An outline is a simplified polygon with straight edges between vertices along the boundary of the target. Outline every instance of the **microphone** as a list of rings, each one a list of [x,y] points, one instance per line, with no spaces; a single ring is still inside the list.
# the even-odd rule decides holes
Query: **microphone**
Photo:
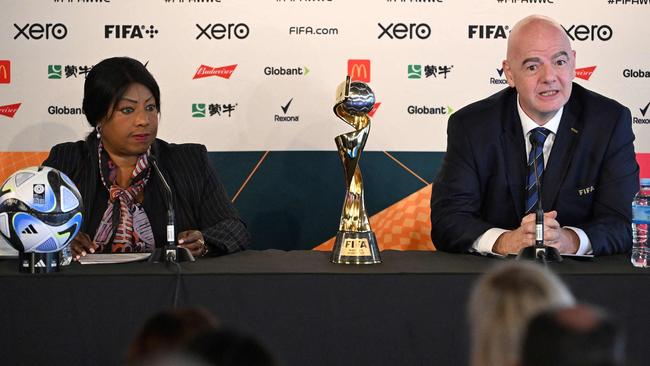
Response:
[[[522,248],[517,257],[519,259],[537,260],[545,264],[548,262],[561,262],[562,258],[557,248],[544,245],[544,212],[542,206],[542,188],[538,171],[537,158],[533,159],[533,160],[533,165],[535,181],[537,188],[537,196],[538,194],[537,206],[535,214],[535,241],[534,245],[528,247]],[[531,137],[531,148],[533,152],[537,148],[538,142]]]
[[[168,262],[175,263],[179,261],[189,261],[193,262],[195,260],[187,248],[180,248],[176,245],[175,234],[175,217],[173,205],[173,198],[171,189],[164,176],[159,168],[156,156],[152,154],[149,157],[149,161],[154,170],[162,183],[164,189],[167,206],[167,215],[168,219],[166,233],[167,231],[167,244],[162,248],[156,248],[148,261],[155,263],[162,262]]]

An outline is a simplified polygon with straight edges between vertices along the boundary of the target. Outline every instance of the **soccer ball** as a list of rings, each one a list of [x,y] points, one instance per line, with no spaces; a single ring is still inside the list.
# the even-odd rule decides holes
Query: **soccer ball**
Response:
[[[63,173],[53,168],[40,166],[20,170],[11,175],[0,187],[0,236],[19,252],[30,253],[49,253],[59,251],[67,246],[77,234],[81,226],[83,206],[81,196],[73,182]]]

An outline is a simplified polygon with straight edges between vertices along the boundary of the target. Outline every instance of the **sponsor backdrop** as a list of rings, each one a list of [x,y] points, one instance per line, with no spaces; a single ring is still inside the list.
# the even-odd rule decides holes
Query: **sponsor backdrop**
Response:
[[[141,60],[158,79],[162,95],[159,137],[172,142],[195,142],[205,144],[221,178],[254,236],[254,248],[328,248],[328,240],[336,233],[343,196],[342,172],[332,139],[350,128],[335,117],[332,111],[335,88],[347,75],[368,82],[377,97],[370,136],[362,163],[367,192],[366,202],[382,248],[411,249],[433,249],[428,234],[428,195],[446,147],[446,126],[449,115],[464,105],[494,93],[507,86],[501,67],[509,31],[517,20],[534,12],[549,15],[562,23],[577,53],[577,83],[625,103],[632,112],[640,163],[650,150],[650,49],[648,45],[650,0],[439,0],[435,1],[397,0],[253,0],[249,1],[113,0],[28,0],[2,2],[0,25],[0,181],[19,167],[41,163],[52,144],[84,138],[90,130],[80,108],[85,74],[103,58],[126,55]]]

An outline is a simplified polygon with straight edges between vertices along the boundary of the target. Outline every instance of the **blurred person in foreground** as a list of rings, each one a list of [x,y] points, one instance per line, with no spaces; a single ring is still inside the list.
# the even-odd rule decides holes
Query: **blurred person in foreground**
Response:
[[[147,320],[138,332],[128,349],[126,357],[126,365],[143,365],[151,361],[178,351],[183,348],[198,335],[216,329],[218,324],[216,318],[204,309],[186,308],[188,309],[176,309],[159,312]]]
[[[127,57],[116,57],[103,60],[92,68],[85,81],[84,88],[83,111],[93,131],[82,141],[60,144],[53,147],[44,165],[58,169],[70,177],[79,189],[83,199],[83,224],[79,233],[71,243],[72,258],[78,259],[88,253],[147,252],[166,244],[167,206],[167,195],[164,185],[152,167],[154,157],[172,192],[178,246],[186,248],[196,257],[227,254],[245,249],[250,241],[250,235],[231,203],[208,160],[205,146],[196,144],[172,144],[156,138],[161,108],[160,93],[157,82],[141,62]]]
[[[509,87],[487,98],[460,109],[448,119],[447,150],[442,167],[433,185],[431,203],[432,241],[442,251],[502,255],[517,253],[523,248],[535,244],[535,210],[540,199],[544,210],[544,244],[557,248],[562,253],[605,255],[626,252],[631,248],[631,202],[639,187],[639,169],[635,158],[630,110],[617,102],[574,83],[576,55],[562,26],[548,17],[533,15],[523,19],[514,26],[508,38],[507,53],[503,66]],[[540,178],[541,196],[535,178],[536,174]]]
[[[578,305],[573,307],[554,309],[543,312],[534,317],[528,325],[523,341],[521,366],[624,366],[624,342],[621,329],[611,317],[601,310],[584,305]]]
[[[572,294],[556,275],[540,265],[530,262],[508,262],[498,266],[480,278],[471,292],[468,309],[471,343],[470,366],[510,366],[519,360],[520,341],[529,319],[538,312],[552,307],[573,305],[574,301]]]
[[[185,349],[186,354],[193,357],[211,366],[275,366],[279,364],[268,349],[254,337],[232,329],[218,329],[202,334],[190,341]]]

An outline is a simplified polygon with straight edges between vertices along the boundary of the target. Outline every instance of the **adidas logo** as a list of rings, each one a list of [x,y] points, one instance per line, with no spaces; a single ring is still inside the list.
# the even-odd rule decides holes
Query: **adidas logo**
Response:
[[[46,266],[43,260],[42,259],[38,261],[35,265],[35,267],[38,267],[42,268],[46,267]]]
[[[34,228],[32,224],[30,224],[20,233],[25,234],[36,234],[38,233],[35,228]]]

